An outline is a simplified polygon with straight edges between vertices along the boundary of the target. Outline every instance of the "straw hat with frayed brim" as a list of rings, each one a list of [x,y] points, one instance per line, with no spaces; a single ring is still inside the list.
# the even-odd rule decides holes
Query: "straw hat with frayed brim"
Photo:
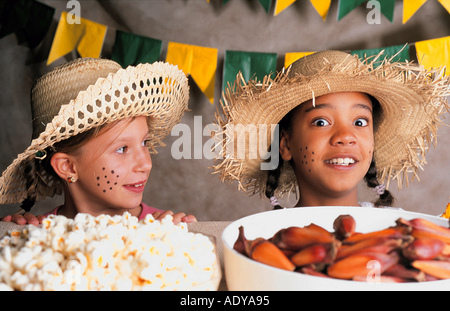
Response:
[[[252,80],[246,83],[240,74],[235,84],[227,89],[223,99],[223,115],[217,115],[217,123],[223,131],[219,136],[221,146],[225,146],[216,158],[215,171],[223,182],[238,181],[240,190],[253,194],[258,193],[264,195],[268,175],[268,171],[260,169],[262,161],[261,156],[250,158],[246,150],[246,156],[240,158],[226,153],[226,146],[232,144],[234,150],[248,149],[248,139],[236,139],[247,134],[236,131],[232,134],[227,133],[227,126],[240,124],[242,129],[248,129],[247,125],[278,124],[286,114],[300,104],[319,96],[339,92],[362,92],[373,96],[380,102],[382,114],[374,134],[375,144],[374,154],[380,182],[387,183],[387,188],[391,179],[396,179],[399,189],[406,182],[418,177],[416,172],[426,163],[425,155],[431,144],[435,145],[437,128],[442,124],[442,115],[449,110],[447,98],[450,94],[449,77],[445,77],[445,69],[426,70],[417,64],[393,62],[389,59],[380,60],[381,54],[371,59],[360,60],[354,56],[340,51],[323,51],[306,56],[293,63],[287,70],[279,73],[273,81],[268,75],[260,82]],[[276,195],[280,196],[296,190],[297,183],[291,164],[285,163],[282,168]],[[270,146],[270,136],[266,145]]]
[[[173,126],[177,124],[187,109],[189,94],[188,80],[185,74],[175,66],[165,63],[141,64],[123,69],[113,60],[81,58],[58,67],[38,79],[33,87],[31,100],[33,123],[33,138],[30,146],[14,160],[12,164],[4,171],[0,179],[0,204],[15,203],[21,202],[27,197],[26,180],[24,170],[30,162],[43,155],[45,149],[52,146],[56,143],[98,126],[130,117],[145,116],[151,117],[149,124],[153,152],[155,147],[162,146],[162,141],[170,132]],[[61,182],[45,172],[38,172],[39,180],[37,187],[37,200],[63,193]]]

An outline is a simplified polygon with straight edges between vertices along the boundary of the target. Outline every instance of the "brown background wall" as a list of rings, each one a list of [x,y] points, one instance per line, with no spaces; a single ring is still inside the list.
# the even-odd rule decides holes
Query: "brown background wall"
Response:
[[[164,41],[161,60],[165,59],[168,41],[218,48],[219,54],[214,106],[210,104],[190,78],[191,91],[190,110],[181,120],[193,130],[194,116],[202,116],[203,126],[213,122],[221,91],[223,62],[223,56],[226,50],[278,53],[278,71],[283,67],[284,53],[330,49],[346,50],[376,48],[415,42],[450,35],[450,14],[436,1],[428,1],[406,24],[402,24],[402,1],[396,1],[393,24],[382,15],[381,24],[370,25],[365,21],[368,11],[363,4],[341,20],[337,21],[337,0],[333,0],[326,22],[322,21],[308,0],[299,0],[277,16],[267,14],[257,0],[230,0],[228,4],[222,6],[221,1],[213,0],[208,4],[206,0],[142,0],[138,1],[120,0],[101,1],[81,0],[81,17],[109,26],[101,57],[110,57],[116,29],[154,38]],[[257,197],[249,197],[237,191],[235,184],[225,186],[211,172],[212,160],[202,159],[174,160],[170,152],[171,145],[178,137],[170,137],[166,139],[167,146],[154,156],[150,183],[145,192],[144,201],[156,207],[195,214],[199,220],[233,220],[249,214],[271,209],[268,200]],[[4,170],[16,156],[29,145],[31,134],[31,115],[29,109],[29,92],[34,79],[57,65],[75,57],[75,52],[47,67],[46,60],[61,11],[66,9],[67,1],[39,0],[56,9],[53,25],[43,43],[32,51],[26,45],[19,45],[15,36],[11,35],[0,40],[0,171]],[[420,174],[421,182],[416,182],[401,191],[393,189],[399,206],[406,210],[437,214],[441,213],[450,199],[450,182],[448,158],[450,151],[450,128],[444,127],[439,131],[438,148],[430,150],[425,171]],[[37,214],[53,208],[61,202],[61,197],[38,203],[33,212]],[[17,210],[19,205],[8,205],[0,208],[0,216]],[[361,185],[361,200],[373,200],[373,194]],[[297,201],[293,198],[285,205],[292,205]]]

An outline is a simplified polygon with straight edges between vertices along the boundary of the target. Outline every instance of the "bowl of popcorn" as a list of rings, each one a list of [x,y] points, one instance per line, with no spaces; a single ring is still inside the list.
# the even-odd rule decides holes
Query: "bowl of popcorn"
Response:
[[[205,235],[189,232],[185,223],[173,224],[171,215],[160,221],[149,215],[142,221],[126,212],[123,216],[100,215],[96,217],[86,214],[79,214],[73,219],[51,215],[44,220],[41,226],[27,226],[22,230],[13,230],[0,239],[0,290],[64,290],[68,291],[87,290],[217,290],[221,279],[220,261],[216,258],[214,241]]]
[[[222,234],[225,276],[228,289],[239,291],[250,290],[254,291],[291,290],[365,290],[370,291],[403,290],[448,290],[450,286],[450,237],[449,220],[444,218],[397,209],[361,207],[305,207],[270,211],[251,215],[235,221],[226,227]]]

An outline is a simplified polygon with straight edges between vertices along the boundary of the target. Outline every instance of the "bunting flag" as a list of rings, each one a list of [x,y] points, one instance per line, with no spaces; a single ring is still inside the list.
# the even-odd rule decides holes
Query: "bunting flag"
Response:
[[[325,22],[331,3],[331,0],[310,0],[311,3],[322,18]]]
[[[260,3],[263,7],[267,14],[268,13],[269,13],[272,3],[272,0],[259,0]]]
[[[434,68],[438,68],[446,66],[446,75],[450,75],[450,36],[446,37],[416,42],[415,44],[417,56],[419,63],[427,69]]]
[[[363,3],[367,1],[368,0],[339,0],[338,9],[338,21],[340,20],[357,7]]]
[[[369,0],[339,0],[338,11],[338,21],[340,20],[357,7],[363,3]],[[383,15],[391,22],[393,22],[393,18],[395,5],[395,0],[376,0],[380,5],[380,10]],[[409,1],[405,0],[403,1]]]
[[[445,9],[450,13],[450,0],[438,0]]]
[[[90,21],[66,12],[62,12],[49,54],[47,65],[70,52],[76,48],[81,57],[89,57],[98,58],[101,54],[105,37],[107,26]],[[37,46],[42,40],[48,30],[53,19],[55,9],[33,0],[5,0],[0,2],[0,38],[15,33],[19,37],[26,38],[29,43],[30,47]],[[193,79],[212,104],[214,100],[214,90],[217,65],[218,49],[214,48],[196,46],[173,42],[169,42],[166,61],[176,65]],[[245,80],[253,79],[262,80],[265,76],[271,74],[273,78],[277,69],[277,53],[269,53],[232,51],[226,51],[224,60],[223,77],[223,88],[235,82],[237,73],[241,71]],[[160,59],[163,41],[116,30],[116,37],[112,51],[112,58],[124,67],[141,63],[152,63]],[[428,68],[450,67],[450,37],[414,42],[419,63]],[[385,50],[385,56],[379,59],[380,63],[385,57],[391,58],[395,61],[409,61],[409,45],[365,50],[354,50],[350,52],[362,58],[378,55],[381,50]],[[405,23],[427,0],[404,0]],[[324,20],[330,7],[331,0],[309,0]],[[362,3],[373,0],[340,0],[339,11],[346,14]],[[289,67],[294,61],[313,52],[285,53],[285,68]],[[381,5],[380,9],[386,17],[393,13],[393,0],[377,0]],[[276,15],[296,0],[277,0],[276,5]],[[271,6],[273,0],[259,0],[267,12]],[[445,9],[450,12],[450,0],[437,0]],[[448,68],[446,74],[450,74]]]
[[[273,53],[247,52],[239,51],[226,51],[224,60],[223,83],[223,90],[230,84],[232,85],[236,80],[237,73],[241,72],[246,81],[253,79],[262,80],[267,75],[272,75],[272,78],[276,72],[277,58],[277,54]]]
[[[381,64],[384,59],[391,59],[396,62],[403,62],[410,61],[409,50],[409,45],[397,45],[388,47],[372,49],[356,50],[351,51],[350,53],[359,57],[357,58],[364,59],[369,58],[373,56],[377,56],[381,51],[385,51],[381,58],[376,61],[374,65],[376,67]]]
[[[27,0],[16,0],[12,1],[4,1],[0,9],[0,39],[10,34],[15,33],[20,42],[26,40],[30,48],[34,48],[40,44],[47,33],[53,19],[55,9],[39,2]]]
[[[188,75],[189,73],[200,89],[207,97],[212,104],[214,100],[214,94],[215,76],[217,65],[218,49],[184,44],[172,42],[169,42],[167,51],[166,62],[176,65]]]
[[[274,15],[276,16],[289,6],[297,0],[276,0],[275,7]]]
[[[286,53],[285,55],[285,59],[284,68],[288,68],[292,63],[301,58],[307,55],[314,53],[315,52],[293,52],[291,53]]]
[[[427,0],[404,0],[403,3],[403,24],[405,24],[414,14]]]
[[[76,48],[81,57],[87,57],[98,58],[100,57],[107,28],[108,27],[80,17],[80,22],[70,24],[67,19],[69,13],[65,12],[62,12],[53,41],[47,62],[47,66],[57,59],[67,54]]]
[[[374,10],[379,3],[379,8],[382,14],[392,23],[394,16],[395,0],[339,0],[338,9],[338,21],[345,17],[349,13],[362,4],[367,2],[367,9]],[[412,16],[427,0],[403,0],[403,24],[407,22]],[[325,22],[332,0],[309,0],[317,12]],[[297,0],[276,0],[275,4],[274,15],[276,16],[296,1]],[[272,0],[258,0],[268,14],[272,5]],[[450,13],[450,0],[437,0],[446,10]],[[221,0],[224,5],[229,2],[229,0]],[[206,1],[210,4],[210,0]]]
[[[112,60],[117,61],[124,69],[130,65],[135,66],[140,63],[152,63],[159,60],[162,48],[162,42],[163,41],[118,30],[116,32],[115,42],[112,49]]]

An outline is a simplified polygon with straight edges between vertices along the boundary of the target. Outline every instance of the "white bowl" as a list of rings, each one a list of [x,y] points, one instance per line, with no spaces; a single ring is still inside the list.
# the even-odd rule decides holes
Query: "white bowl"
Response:
[[[257,262],[246,257],[233,250],[233,246],[238,236],[238,228],[243,225],[247,239],[254,239],[258,237],[271,238],[278,230],[292,226],[304,226],[314,223],[332,232],[334,219],[341,214],[350,214],[356,219],[356,232],[369,232],[386,228],[395,225],[395,220],[401,217],[405,219],[421,218],[429,220],[442,226],[448,227],[448,220],[435,216],[393,209],[362,207],[306,207],[272,211],[255,214],[235,221],[225,228],[222,235],[225,275],[228,289],[234,291],[252,291],[263,290],[267,291],[312,290],[362,290],[379,291],[406,290],[450,290],[450,280],[429,281],[425,282],[391,283],[373,283],[325,278],[287,271],[276,268]]]

